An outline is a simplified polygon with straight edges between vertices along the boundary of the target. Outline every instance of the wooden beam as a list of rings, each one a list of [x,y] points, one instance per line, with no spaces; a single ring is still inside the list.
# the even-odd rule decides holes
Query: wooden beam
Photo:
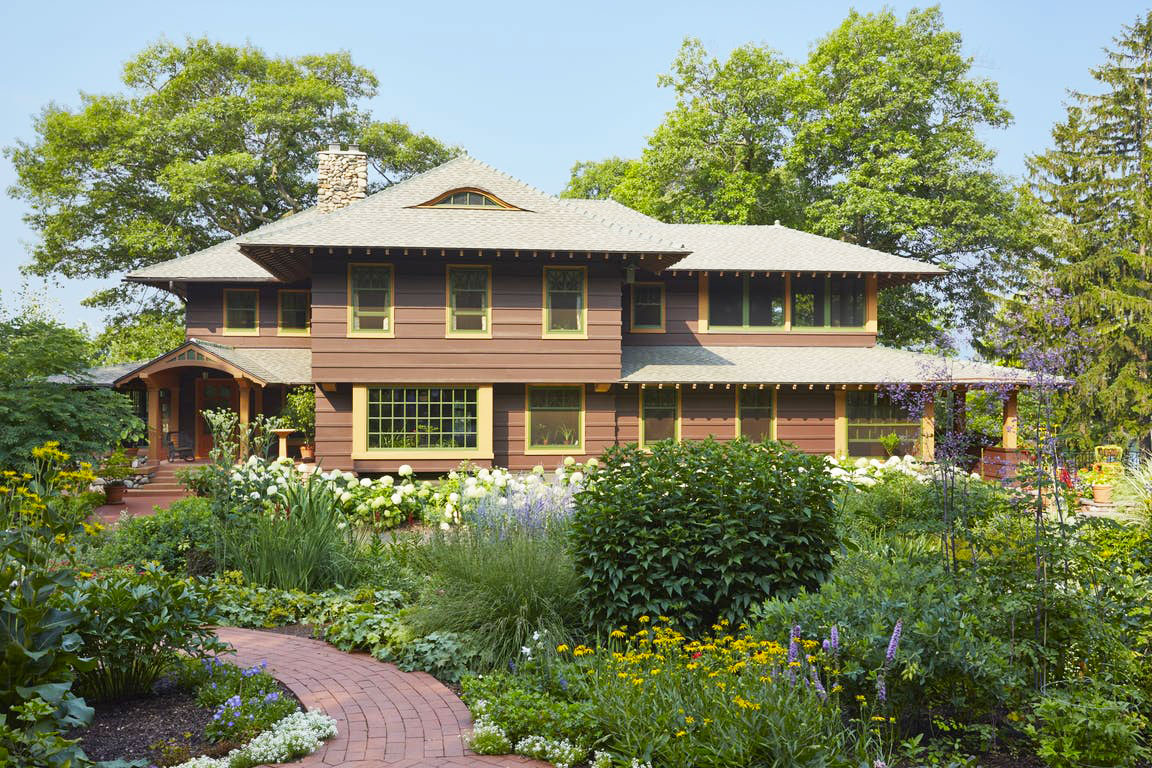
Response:
[[[1018,392],[1014,390],[1009,393],[1003,405],[1002,418],[1002,446],[1007,449],[1014,450],[1018,449]]]

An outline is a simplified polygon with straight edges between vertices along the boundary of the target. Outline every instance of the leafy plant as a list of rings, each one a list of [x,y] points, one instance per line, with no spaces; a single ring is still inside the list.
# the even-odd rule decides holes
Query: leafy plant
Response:
[[[892,456],[896,454],[900,447],[903,440],[900,434],[892,432],[881,436],[878,440],[888,456]]]
[[[307,443],[312,444],[315,440],[315,422],[316,412],[315,389],[311,386],[301,386],[290,389],[286,396],[283,410],[281,415],[287,426],[301,432],[305,437]]]
[[[131,464],[122,447],[118,446],[109,454],[101,465],[99,474],[106,486],[122,486],[131,475]]]
[[[709,440],[697,442],[659,442],[648,452],[634,445],[609,448],[593,482],[575,497],[576,510],[572,520],[572,548],[590,618],[599,626],[633,622],[641,615],[674,615],[689,628],[707,627],[723,617],[737,622],[755,604],[770,595],[785,595],[820,584],[830,568],[837,538],[834,496],[837,486],[823,457],[809,456],[778,443],[755,444],[743,439],[725,443]]]
[[[88,557],[94,565],[104,567],[155,562],[172,574],[202,575],[212,572],[215,568],[213,543],[216,535],[216,522],[209,500],[193,497],[176,500],[167,508],[156,508],[152,515],[125,518],[107,535],[102,545]]]
[[[1134,765],[1149,755],[1142,732],[1146,722],[1130,703],[1109,698],[1098,686],[1084,682],[1066,690],[1050,692],[1041,697],[1034,711],[1039,725],[1029,726],[1028,731],[1037,741],[1039,755],[1050,768],[1077,768],[1088,765],[1104,768],[1121,768]]]

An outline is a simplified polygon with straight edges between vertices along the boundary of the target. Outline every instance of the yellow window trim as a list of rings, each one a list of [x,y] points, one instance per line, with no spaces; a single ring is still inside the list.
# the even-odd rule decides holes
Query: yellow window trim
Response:
[[[223,313],[222,323],[223,335],[228,336],[258,336],[260,332],[260,289],[246,289],[224,288],[223,293],[223,299],[222,303]],[[228,326],[228,320],[229,298],[230,294],[238,294],[241,293],[255,295],[255,327],[250,329],[236,329]]]
[[[638,389],[638,399],[639,445],[643,450],[649,447],[645,445],[644,422],[644,393],[646,389],[661,389],[658,387],[642,387]],[[674,427],[675,442],[681,442],[682,438],[681,432],[682,420],[682,392],[679,388],[675,388],[676,393]]]
[[[277,335],[282,336],[310,336],[311,317],[310,296],[311,291],[308,289],[278,289],[277,296]],[[285,294],[304,294],[308,299],[307,301],[308,307],[306,311],[306,327],[302,329],[285,328],[283,325],[283,299]]]
[[[396,322],[395,311],[395,266],[388,262],[348,262],[346,276],[346,294],[347,324],[346,329],[348,337],[379,338],[394,338]],[[354,304],[352,286],[352,270],[357,267],[386,267],[389,271],[388,331],[362,330],[354,329]]]
[[[661,334],[666,332],[666,291],[664,282],[652,281],[632,282],[630,292],[630,319],[629,328],[631,333],[638,334]],[[635,302],[636,293],[635,288],[639,286],[654,286],[660,289],[660,323],[658,327],[637,327],[635,316],[636,300]]]
[[[510,204],[488,191],[475,187],[462,187],[449,190],[426,202],[410,207],[421,208],[463,209],[478,210],[500,210],[523,211],[523,209]],[[480,195],[494,202],[497,206],[441,204],[441,201],[460,193],[471,193]]]
[[[739,387],[734,390],[735,396],[734,400],[735,412],[735,430],[733,439],[739,439],[742,434],[742,422],[741,391],[748,391],[744,388]],[[772,389],[771,393],[772,397],[771,400],[772,416],[770,422],[769,438],[773,441],[777,441],[778,409],[778,390]]]
[[[352,387],[352,459],[357,460],[401,458],[416,460],[427,458],[452,459],[493,459],[493,387],[489,385],[461,385],[437,383],[422,383],[408,384],[388,383],[384,384],[357,384]],[[477,446],[473,449],[435,448],[368,449],[367,444],[367,427],[368,423],[367,390],[374,387],[421,388],[429,387],[444,388],[474,388],[477,392]]]
[[[545,266],[542,270],[542,338],[569,339],[588,339],[588,272],[586,266]],[[548,299],[548,282],[547,278],[549,271],[577,271],[581,273],[582,281],[581,331],[550,331],[550,309]]]
[[[550,456],[555,455],[583,455],[585,451],[586,399],[586,385],[558,385],[526,385],[524,404],[524,455]],[[577,446],[532,446],[531,441],[532,426],[531,419],[531,392],[536,389],[578,389],[580,393],[579,420],[579,441]]]
[[[492,339],[492,328],[493,274],[492,265],[460,264],[447,264],[445,268],[445,334],[447,338]],[[486,270],[487,274],[486,286],[487,290],[485,321],[485,331],[461,331],[452,329],[452,313],[451,274],[453,269],[470,270]]]

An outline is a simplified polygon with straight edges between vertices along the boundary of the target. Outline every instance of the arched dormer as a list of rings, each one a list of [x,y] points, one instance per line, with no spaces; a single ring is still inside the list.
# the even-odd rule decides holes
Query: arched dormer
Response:
[[[489,192],[473,187],[466,187],[450,190],[424,203],[414,206],[418,208],[446,208],[492,210],[511,210],[516,211],[523,210],[504,201]]]

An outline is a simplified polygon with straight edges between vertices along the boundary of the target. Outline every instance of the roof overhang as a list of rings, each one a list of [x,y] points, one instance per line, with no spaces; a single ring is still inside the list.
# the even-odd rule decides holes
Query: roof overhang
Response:
[[[238,365],[225,359],[208,345],[203,344],[195,339],[190,339],[173,350],[150,361],[116,379],[112,386],[120,387],[136,379],[146,380],[151,376],[170,370],[194,367],[215,369],[237,378],[246,379],[265,387],[269,382]]]

